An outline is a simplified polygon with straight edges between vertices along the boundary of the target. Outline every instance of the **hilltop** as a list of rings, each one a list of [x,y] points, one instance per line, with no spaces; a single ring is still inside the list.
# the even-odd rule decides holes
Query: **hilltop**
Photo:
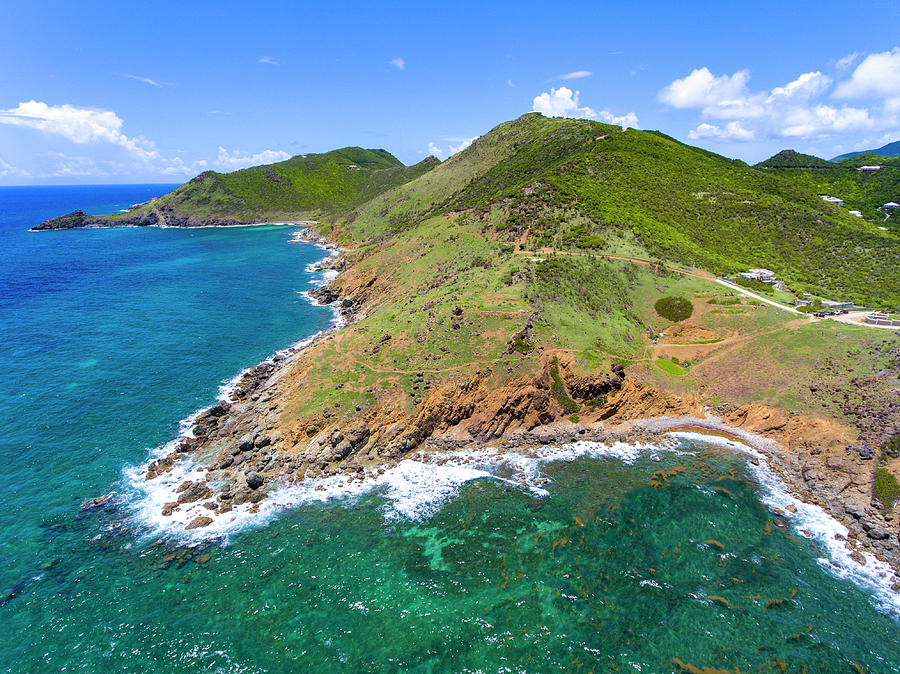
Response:
[[[864,154],[871,154],[883,157],[900,157],[900,140],[883,145],[879,148],[875,149],[846,153],[833,158],[832,161],[838,161],[858,156]]]
[[[349,147],[321,154],[299,155],[284,161],[223,174],[212,171],[202,173],[167,195],[133,207],[126,212],[108,215],[90,215],[77,211],[36,225],[35,230],[113,226],[190,226],[244,224],[257,222],[313,219],[346,212],[386,190],[417,177],[441,162],[432,156],[409,168],[387,151]]]

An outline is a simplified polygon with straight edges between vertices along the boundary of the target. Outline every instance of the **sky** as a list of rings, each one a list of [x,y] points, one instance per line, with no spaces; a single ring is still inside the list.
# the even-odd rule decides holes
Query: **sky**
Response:
[[[533,110],[555,116],[585,117],[636,128],[659,130],[682,141],[753,163],[786,148],[828,157],[900,139],[900,2],[875,0],[800,2],[522,2],[182,2],[53,2],[0,0],[0,185],[181,182],[205,170],[227,171],[351,145],[386,149],[409,165],[433,153],[443,160],[498,124]]]

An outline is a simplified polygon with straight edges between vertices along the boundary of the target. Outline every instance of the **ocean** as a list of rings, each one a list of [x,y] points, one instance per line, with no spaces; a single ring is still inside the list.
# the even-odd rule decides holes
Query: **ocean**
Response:
[[[0,188],[0,427],[0,626],[0,669],[10,672],[99,672],[496,671],[679,671],[681,665],[722,670],[900,672],[900,607],[874,558],[856,565],[833,538],[842,528],[819,509],[792,498],[773,474],[738,443],[684,433],[656,446],[574,444],[501,457],[488,451],[462,453],[441,465],[410,458],[368,486],[321,483],[328,489],[292,488],[273,498],[261,517],[242,521],[211,539],[172,530],[146,516],[151,498],[134,477],[153,452],[178,434],[180,421],[214,401],[222,386],[243,369],[332,325],[331,309],[312,305],[303,293],[324,278],[306,267],[326,254],[315,246],[287,244],[296,230],[285,226],[197,229],[102,229],[31,233],[28,226],[73,209],[110,213],[174,188],[164,185]],[[111,506],[82,510],[81,502],[115,491]]]

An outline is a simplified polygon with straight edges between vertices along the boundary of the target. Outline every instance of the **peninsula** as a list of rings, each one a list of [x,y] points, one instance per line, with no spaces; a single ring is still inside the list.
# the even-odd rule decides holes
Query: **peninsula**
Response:
[[[603,441],[650,436],[673,427],[729,433],[757,445],[800,494],[824,507],[849,527],[848,548],[869,550],[900,568],[900,521],[892,508],[900,496],[900,346],[896,330],[842,323],[813,315],[829,302],[881,310],[889,317],[900,308],[900,236],[878,204],[892,188],[888,171],[853,189],[863,218],[821,198],[822,180],[849,186],[873,177],[848,169],[872,155],[844,159],[832,175],[829,163],[771,161],[755,167],[683,144],[661,133],[532,114],[501,124],[443,163],[431,157],[409,168],[384,151],[349,148],[226,174],[206,172],[169,194],[120,214],[90,216],[79,211],[42,223],[34,229],[109,226],[198,226],[315,219],[305,236],[335,252],[321,264],[339,275],[312,295],[342,313],[345,326],[248,370],[229,395],[198,416],[192,434],[147,466],[146,480],[171,481],[171,499],[161,510],[189,528],[202,528],[238,509],[257,509],[273,488],[326,475],[343,475],[348,483],[376,475],[385,465],[424,448],[440,450],[494,442],[500,449],[584,439]],[[172,480],[176,466],[192,466],[187,479]]]

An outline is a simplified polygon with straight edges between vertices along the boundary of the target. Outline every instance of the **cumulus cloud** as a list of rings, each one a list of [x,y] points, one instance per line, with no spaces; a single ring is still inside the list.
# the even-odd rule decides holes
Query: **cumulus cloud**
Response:
[[[63,105],[51,105],[33,100],[26,102],[20,102],[17,107],[0,111],[0,123],[34,129],[49,134],[60,135],[75,143],[84,144],[99,142],[121,146],[136,156],[145,160],[153,159],[159,156],[149,141],[140,137],[131,138],[122,133],[123,120],[111,111],[79,107],[67,104]]]
[[[158,88],[162,88],[162,84],[148,77],[139,76],[131,74],[126,74],[126,77]]]
[[[291,158],[289,154],[283,151],[277,150],[265,150],[254,154],[250,154],[239,151],[230,151],[219,145],[217,158],[214,163],[215,168],[226,171],[232,171],[257,165],[273,163]]]
[[[850,78],[838,84],[832,95],[839,98],[883,97],[881,110],[847,104],[839,106],[826,104],[822,99],[832,87],[833,79],[820,71],[803,73],[790,82],[767,91],[752,92],[748,86],[750,75],[749,70],[740,70],[731,75],[715,75],[706,67],[696,69],[684,78],[677,79],[658,92],[658,99],[674,108],[699,110],[702,122],[688,134],[691,139],[714,139],[726,141],[745,141],[763,138],[823,138],[843,134],[859,134],[886,129],[900,122],[900,50],[870,55],[857,66]],[[848,65],[858,57],[854,54],[840,59]],[[727,124],[715,123],[709,120],[733,120]],[[896,100],[896,112],[891,108]]]
[[[777,87],[773,89],[768,100],[773,101],[780,97],[787,99],[791,98],[795,100],[807,100],[821,94],[827,90],[831,83],[831,78],[818,71],[803,74],[793,81],[782,87]]]
[[[707,67],[693,70],[687,77],[675,80],[658,93],[659,100],[679,109],[694,108],[710,108],[741,99],[746,96],[746,85],[750,78],[749,70],[741,70],[730,76],[726,75],[715,77]]]
[[[16,107],[0,111],[0,123],[43,133],[52,144],[53,152],[29,154],[18,168],[0,159],[0,178],[28,177],[32,178],[53,177],[165,176],[177,178],[188,177],[208,168],[230,171],[249,166],[279,161],[291,157],[288,153],[278,150],[266,150],[255,153],[231,151],[219,146],[217,156],[209,161],[202,159],[187,161],[177,156],[166,156],[157,150],[152,142],[140,136],[130,137],[123,132],[124,122],[115,112],[68,105],[52,105],[37,101],[20,102]],[[59,142],[73,143],[69,147]],[[88,147],[89,152],[77,148]]]
[[[834,92],[835,98],[887,98],[900,97],[900,47],[895,47],[890,51],[868,55],[854,70],[850,78],[838,84]]]
[[[629,112],[623,115],[616,115],[606,110],[597,111],[597,120],[610,124],[618,125],[624,128],[638,128],[639,120],[635,112]]]
[[[567,87],[563,86],[558,89],[551,88],[550,92],[544,92],[533,99],[533,111],[540,112],[546,116],[555,117],[594,118],[597,114],[591,107],[579,107],[579,98],[580,92],[571,90]]]
[[[691,139],[699,139],[714,138],[722,140],[751,141],[755,137],[752,131],[745,129],[739,121],[732,121],[721,127],[717,125],[706,123],[702,123],[696,128],[689,132],[688,137]]]
[[[563,74],[558,76],[558,79],[568,80],[575,79],[579,79],[589,77],[593,74],[591,71],[585,70],[578,70],[569,73]]]
[[[258,59],[258,63],[272,65],[279,65],[279,62],[271,56],[264,56]]]
[[[395,58],[390,60],[389,59],[388,64],[393,66],[399,70],[403,70],[406,63],[404,59],[400,57]]]
[[[432,142],[430,140],[426,153],[429,155],[435,156],[441,158],[445,154],[444,151]]]
[[[544,92],[533,99],[533,111],[538,112],[550,117],[562,117],[595,119],[612,124],[617,124],[624,127],[638,127],[638,117],[633,111],[620,116],[614,114],[607,110],[598,111],[588,106],[580,106],[579,97],[581,93],[563,86],[557,89],[551,88],[550,92]]]

